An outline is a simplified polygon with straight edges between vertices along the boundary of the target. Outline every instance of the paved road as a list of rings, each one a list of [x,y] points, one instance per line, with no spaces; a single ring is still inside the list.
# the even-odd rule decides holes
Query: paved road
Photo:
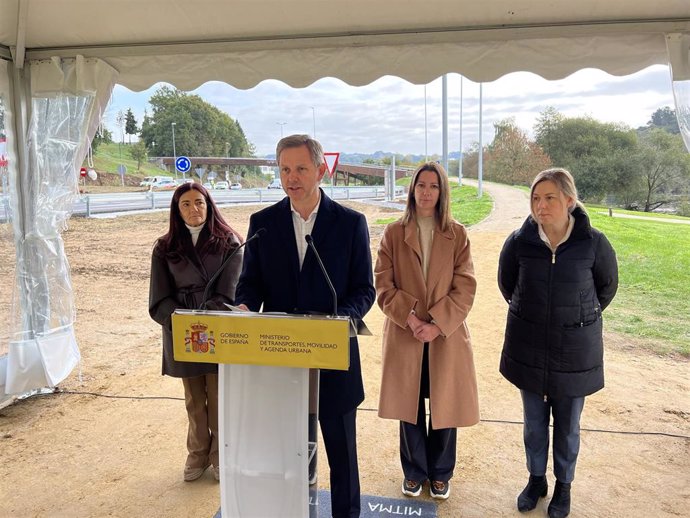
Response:
[[[494,200],[494,209],[488,218],[470,228],[474,231],[501,232],[509,233],[520,226],[529,213],[529,192],[510,186],[489,182],[483,182],[483,189],[491,195]],[[617,213],[614,209],[612,217],[617,218],[635,219],[663,223],[671,223],[690,224],[690,219],[672,218],[661,218],[648,216]],[[477,180],[463,179],[464,184],[477,186]],[[609,215],[604,211],[597,211],[596,214]]]
[[[514,187],[490,182],[483,182],[483,190],[490,194],[494,201],[494,206],[492,211],[486,219],[472,226],[470,231],[475,232],[479,231],[504,233],[506,235],[520,226],[529,213],[529,193]],[[464,178],[463,183],[467,185],[477,186],[477,181],[472,179]]]

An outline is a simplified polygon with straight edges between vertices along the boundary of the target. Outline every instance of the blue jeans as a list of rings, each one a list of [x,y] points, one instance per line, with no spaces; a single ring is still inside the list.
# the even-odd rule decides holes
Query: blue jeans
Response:
[[[549,444],[549,429],[550,415],[553,414],[553,451],[554,473],[558,481],[564,483],[571,483],[574,478],[575,469],[580,445],[580,431],[579,422],[584,403],[585,397],[551,399],[549,397],[545,403],[543,395],[521,391],[523,403],[524,423],[524,441],[528,471],[533,476],[544,476],[546,472]]]

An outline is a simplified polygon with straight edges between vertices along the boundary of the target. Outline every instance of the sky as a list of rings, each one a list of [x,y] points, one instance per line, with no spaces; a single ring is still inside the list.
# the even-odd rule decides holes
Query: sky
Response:
[[[398,77],[386,76],[366,86],[354,87],[334,78],[323,78],[306,88],[296,89],[274,80],[267,80],[249,90],[241,90],[220,82],[208,82],[192,92],[239,121],[249,141],[255,145],[257,157],[274,153],[276,142],[282,137],[294,133],[307,133],[316,136],[327,152],[358,153],[370,154],[379,151],[404,154],[430,155],[442,153],[442,78],[425,85],[414,85]],[[562,80],[549,81],[529,72],[516,72],[482,85],[482,133],[484,146],[494,137],[494,123],[511,117],[531,137],[538,115],[550,105],[567,117],[590,116],[600,121],[625,124],[633,128],[645,125],[657,108],[674,105],[668,66],[656,65],[632,75],[617,77],[595,69],[583,69]],[[448,74],[448,152],[459,151],[461,144],[460,128],[462,119],[462,147],[464,151],[479,140],[479,85],[455,74]],[[116,84],[105,118],[105,123],[116,139],[120,131],[115,124],[116,113],[131,108],[139,125],[142,120],[149,98],[162,83],[138,94]]]

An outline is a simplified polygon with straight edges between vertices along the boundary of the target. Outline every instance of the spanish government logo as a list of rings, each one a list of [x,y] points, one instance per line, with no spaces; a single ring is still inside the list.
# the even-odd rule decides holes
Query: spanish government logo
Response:
[[[191,332],[188,328],[185,332],[185,352],[190,353],[215,354],[215,339],[213,330],[207,332],[209,326],[201,322],[191,323]]]

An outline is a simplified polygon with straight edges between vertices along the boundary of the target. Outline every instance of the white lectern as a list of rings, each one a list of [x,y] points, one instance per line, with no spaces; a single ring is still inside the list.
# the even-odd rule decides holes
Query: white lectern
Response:
[[[311,492],[308,477],[309,456],[317,451],[315,441],[309,444],[309,425],[310,412],[309,369],[325,368],[346,370],[349,366],[349,345],[350,323],[348,317],[331,317],[308,315],[277,315],[256,313],[177,310],[173,316],[175,360],[219,363],[219,449],[221,480],[221,513],[224,518],[313,518],[317,517],[316,485]],[[315,413],[317,399],[312,396],[311,415]]]

